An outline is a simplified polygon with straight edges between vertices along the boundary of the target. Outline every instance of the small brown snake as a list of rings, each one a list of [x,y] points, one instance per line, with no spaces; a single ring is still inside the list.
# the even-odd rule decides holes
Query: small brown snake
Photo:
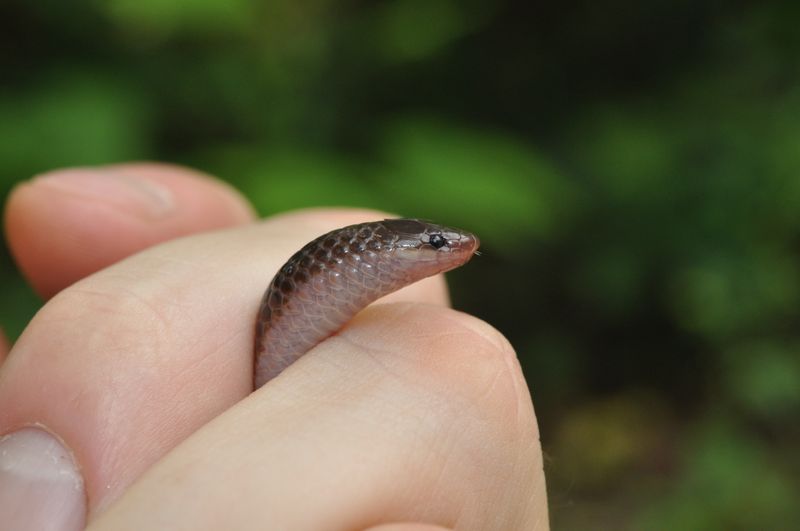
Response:
[[[415,219],[391,219],[352,225],[332,231],[313,240],[292,256],[277,273],[264,294],[256,322],[254,387],[259,388],[320,342],[338,330],[359,311],[377,299],[423,278],[453,269],[466,263],[478,249],[479,239],[468,232]]]

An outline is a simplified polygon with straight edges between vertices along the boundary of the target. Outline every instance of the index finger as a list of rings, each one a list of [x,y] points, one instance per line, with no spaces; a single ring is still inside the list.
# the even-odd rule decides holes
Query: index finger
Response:
[[[67,286],[88,275],[149,246],[184,235],[247,223],[254,218],[253,209],[242,195],[223,182],[191,169],[166,164],[146,163],[132,163],[94,168],[74,168],[52,171],[20,184],[9,195],[5,211],[5,228],[10,249],[23,273],[36,291],[47,299]]]
[[[304,243],[323,232],[344,225],[386,216],[373,211],[311,210],[278,216],[263,223],[180,239],[144,251],[81,281],[55,296],[38,314],[20,338],[0,373],[0,434],[8,434],[29,426],[41,426],[56,436],[73,455],[82,478],[90,515],[119,496],[145,469],[198,428],[251,392],[254,320],[262,291],[283,262]],[[388,296],[390,300],[448,304],[446,285],[441,277],[432,277]],[[46,466],[46,459],[24,459],[25,445],[16,445],[2,458],[16,462],[35,462],[37,467]],[[35,499],[28,495],[17,502],[30,508],[47,506],[53,500]],[[36,470],[36,480],[50,481],[52,476]],[[7,488],[15,478],[3,477],[1,482]]]

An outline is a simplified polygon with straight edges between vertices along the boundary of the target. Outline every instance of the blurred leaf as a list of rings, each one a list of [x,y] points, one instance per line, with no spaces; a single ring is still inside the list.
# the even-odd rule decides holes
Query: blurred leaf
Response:
[[[188,31],[208,33],[215,33],[221,31],[233,32],[245,29],[253,16],[253,2],[249,0],[108,0],[98,3],[118,24],[128,30],[138,32],[141,39],[160,39],[180,31]]]
[[[16,178],[27,178],[33,173],[62,166],[99,164],[146,157],[148,151],[148,125],[147,109],[141,97],[128,86],[92,72],[76,70],[67,73],[63,70],[48,78],[40,87],[26,94],[0,94],[0,158],[4,166],[0,171]]]
[[[713,339],[738,331],[757,330],[792,313],[800,300],[800,296],[795,263],[785,257],[775,256],[758,256],[747,259],[743,257],[709,260],[677,272],[674,284],[671,289],[676,320],[689,330],[702,333]]]
[[[212,171],[237,183],[241,190],[251,199],[258,210],[265,215],[296,208],[320,206],[360,206],[367,207],[375,203],[374,191],[363,178],[363,169],[357,164],[332,154],[286,147],[267,150],[257,147],[229,147],[218,150],[209,157],[211,161],[208,165]]]
[[[758,529],[782,529],[787,522],[794,522],[800,516],[791,484],[785,474],[786,468],[779,462],[771,462],[767,454],[752,439],[724,423],[710,422],[701,426],[699,432],[686,445],[687,456],[682,475],[669,493],[663,493],[643,515],[635,527],[643,529],[711,529],[741,530]]]
[[[764,197],[764,207],[761,212],[764,217],[765,228],[773,238],[788,237],[796,233],[800,227],[800,124],[797,119],[800,114],[800,89],[794,89],[776,105],[776,109],[768,115],[773,129],[768,141],[763,143],[765,162],[764,175],[770,176],[759,180],[759,191]]]
[[[510,250],[532,238],[548,238],[558,232],[567,221],[575,205],[575,191],[545,158],[532,148],[504,135],[448,125],[422,118],[395,121],[383,139],[383,149],[389,170],[379,179],[386,202],[391,202],[408,215],[430,218],[464,226],[480,232],[498,250]]]
[[[581,139],[575,154],[583,159],[583,163],[597,187],[608,195],[613,200],[639,203],[658,201],[673,189],[679,176],[675,175],[676,148],[667,128],[656,116],[640,115],[628,109],[603,109],[594,112],[587,117],[588,121],[580,124]]]
[[[724,376],[730,393],[752,412],[768,420],[779,420],[783,417],[796,419],[800,413],[800,345],[782,343],[774,341],[760,341],[739,345],[727,354],[727,369]]]
[[[472,29],[476,20],[482,19],[471,17],[465,10],[464,4],[450,0],[392,0],[381,4],[373,31],[388,59],[401,61],[422,59],[434,54]]]

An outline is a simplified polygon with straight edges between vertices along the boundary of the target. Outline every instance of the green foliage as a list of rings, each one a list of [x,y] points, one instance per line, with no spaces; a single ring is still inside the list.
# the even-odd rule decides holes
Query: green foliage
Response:
[[[98,8],[103,10],[106,15],[121,27],[128,31],[145,31],[151,36],[159,36],[166,38],[175,35],[194,33],[202,35],[224,32],[235,34],[248,28],[254,14],[254,2],[247,0],[112,0],[98,3]]]
[[[374,34],[386,59],[392,61],[426,60],[440,52],[446,46],[470,31],[477,20],[468,18],[464,12],[464,6],[452,0],[395,0],[384,4],[378,9],[372,22]]]
[[[728,391],[739,406],[743,407],[751,416],[780,425],[783,420],[790,421],[800,415],[800,358],[797,354],[799,348],[797,344],[784,341],[763,341],[744,342],[725,354],[724,382]]]
[[[3,163],[2,174],[8,182],[59,166],[101,164],[120,160],[140,158],[148,153],[148,137],[147,118],[142,108],[142,101],[135,92],[128,89],[124,84],[98,72],[89,70],[71,72],[57,67],[50,72],[31,90],[16,94],[6,93],[0,102],[0,159]]]
[[[545,158],[529,146],[495,132],[480,132],[461,127],[448,126],[428,120],[410,118],[403,121],[390,123],[381,146],[387,168],[381,176],[385,195],[404,212],[419,211],[423,217],[445,217],[459,223],[472,226],[496,246],[496,252],[513,249],[517,239],[545,238],[557,231],[557,227],[564,222],[574,202],[574,191]]]
[[[218,175],[245,192],[262,215],[305,206],[344,205],[376,208],[468,227],[480,235],[486,253],[450,277],[455,301],[506,333],[518,349],[536,403],[548,464],[554,521],[562,528],[723,529],[783,528],[797,519],[800,386],[800,89],[798,7],[789,3],[767,3],[746,8],[715,3],[629,1],[568,6],[470,0],[390,0],[374,3],[339,3],[328,0],[177,0],[10,1],[0,7],[0,39],[15,51],[0,57],[0,183],[4,192],[23,179],[56,167],[148,159],[182,162]],[[14,338],[38,306],[5,252],[0,258],[0,325]]]
[[[710,420],[696,433],[690,435],[685,466],[680,478],[671,486],[672,492],[646,509],[637,527],[644,529],[728,529],[737,530],[760,529],[767,523],[770,529],[790,529],[789,522],[796,522],[800,512],[794,502],[792,479],[785,469],[771,462],[764,448],[745,434],[715,420]]]

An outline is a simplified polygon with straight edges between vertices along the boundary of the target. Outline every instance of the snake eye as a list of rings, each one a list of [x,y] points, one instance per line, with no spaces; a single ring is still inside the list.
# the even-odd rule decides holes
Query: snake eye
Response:
[[[432,234],[429,238],[429,242],[434,248],[438,249],[446,245],[446,239],[442,235],[438,234]]]

